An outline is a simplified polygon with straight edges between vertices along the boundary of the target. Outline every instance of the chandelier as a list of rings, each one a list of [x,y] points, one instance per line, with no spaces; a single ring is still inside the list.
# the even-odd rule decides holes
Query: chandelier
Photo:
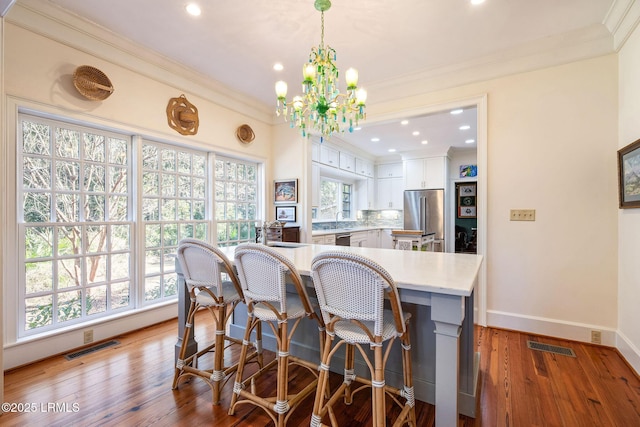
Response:
[[[278,116],[283,115],[286,120],[289,115],[290,126],[300,128],[303,138],[315,131],[321,135],[321,141],[335,132],[344,132],[345,128],[352,132],[354,127],[358,125],[358,119],[365,119],[365,105],[367,93],[364,89],[357,87],[358,79],[358,72],[350,67],[345,74],[347,88],[346,93],[341,93],[338,84],[339,71],[335,63],[336,53],[333,48],[324,45],[324,12],[331,7],[331,2],[327,0],[315,0],[314,6],[321,14],[321,39],[318,47],[313,47],[309,56],[309,60],[303,67],[302,95],[294,96],[289,105],[286,100],[287,90],[287,84],[283,81],[278,81],[275,86],[277,98],[277,107],[276,112]]]

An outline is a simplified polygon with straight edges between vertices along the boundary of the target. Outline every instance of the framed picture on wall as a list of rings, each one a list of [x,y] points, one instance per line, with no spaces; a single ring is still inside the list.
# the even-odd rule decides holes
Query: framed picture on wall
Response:
[[[640,139],[636,141],[619,150],[618,153],[618,170],[619,192],[619,208],[640,208]]]
[[[461,165],[459,171],[459,178],[476,177],[477,175],[477,165]]]
[[[274,204],[286,204],[297,203],[297,179],[288,179],[284,180],[274,180]]]
[[[476,208],[476,183],[461,184],[457,185],[457,194],[458,218],[476,218],[477,213]]]
[[[276,206],[276,220],[280,222],[296,222],[296,206]]]
[[[460,205],[458,214],[459,218],[476,218],[476,207],[474,206],[461,206]]]

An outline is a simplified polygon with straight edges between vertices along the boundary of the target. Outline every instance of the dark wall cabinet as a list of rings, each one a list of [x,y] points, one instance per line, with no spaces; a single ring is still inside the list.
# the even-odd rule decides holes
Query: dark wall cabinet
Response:
[[[287,242],[300,243],[300,226],[290,226],[288,227],[271,227],[267,229],[267,242]],[[256,242],[259,242],[260,238],[261,229],[256,227]]]

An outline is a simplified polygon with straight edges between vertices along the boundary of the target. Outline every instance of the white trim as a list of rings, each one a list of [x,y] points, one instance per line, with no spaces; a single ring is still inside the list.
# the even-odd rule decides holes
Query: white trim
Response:
[[[635,370],[638,375],[640,375],[640,350],[632,342],[629,338],[618,330],[617,332],[616,347],[621,354],[625,359],[630,366]]]
[[[546,318],[499,311],[490,310],[487,312],[488,326],[493,327],[518,331],[581,342],[591,343],[591,330],[601,331],[601,344],[607,346],[616,347],[617,330],[600,326],[555,319]]]
[[[620,50],[626,41],[634,31],[640,21],[640,2],[633,0],[615,0],[608,12],[603,22],[609,31],[613,36],[613,47],[616,52]]]
[[[34,338],[10,345],[4,347],[4,370],[10,369],[73,350],[83,346],[84,330],[93,329],[95,342],[113,338],[136,329],[144,328],[177,317],[177,300],[169,304],[152,308],[138,310],[134,315],[130,312],[92,326],[80,325],[63,333],[53,334]]]

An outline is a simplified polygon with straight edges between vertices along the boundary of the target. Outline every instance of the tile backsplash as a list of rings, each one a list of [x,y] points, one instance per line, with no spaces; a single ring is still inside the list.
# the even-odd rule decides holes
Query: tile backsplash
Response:
[[[337,222],[337,228],[362,227],[398,228],[402,228],[403,224],[403,210],[363,210],[356,213],[356,220],[346,221],[342,220]],[[336,228],[336,221],[323,221],[321,222],[313,222],[312,226],[312,230],[326,230]]]

